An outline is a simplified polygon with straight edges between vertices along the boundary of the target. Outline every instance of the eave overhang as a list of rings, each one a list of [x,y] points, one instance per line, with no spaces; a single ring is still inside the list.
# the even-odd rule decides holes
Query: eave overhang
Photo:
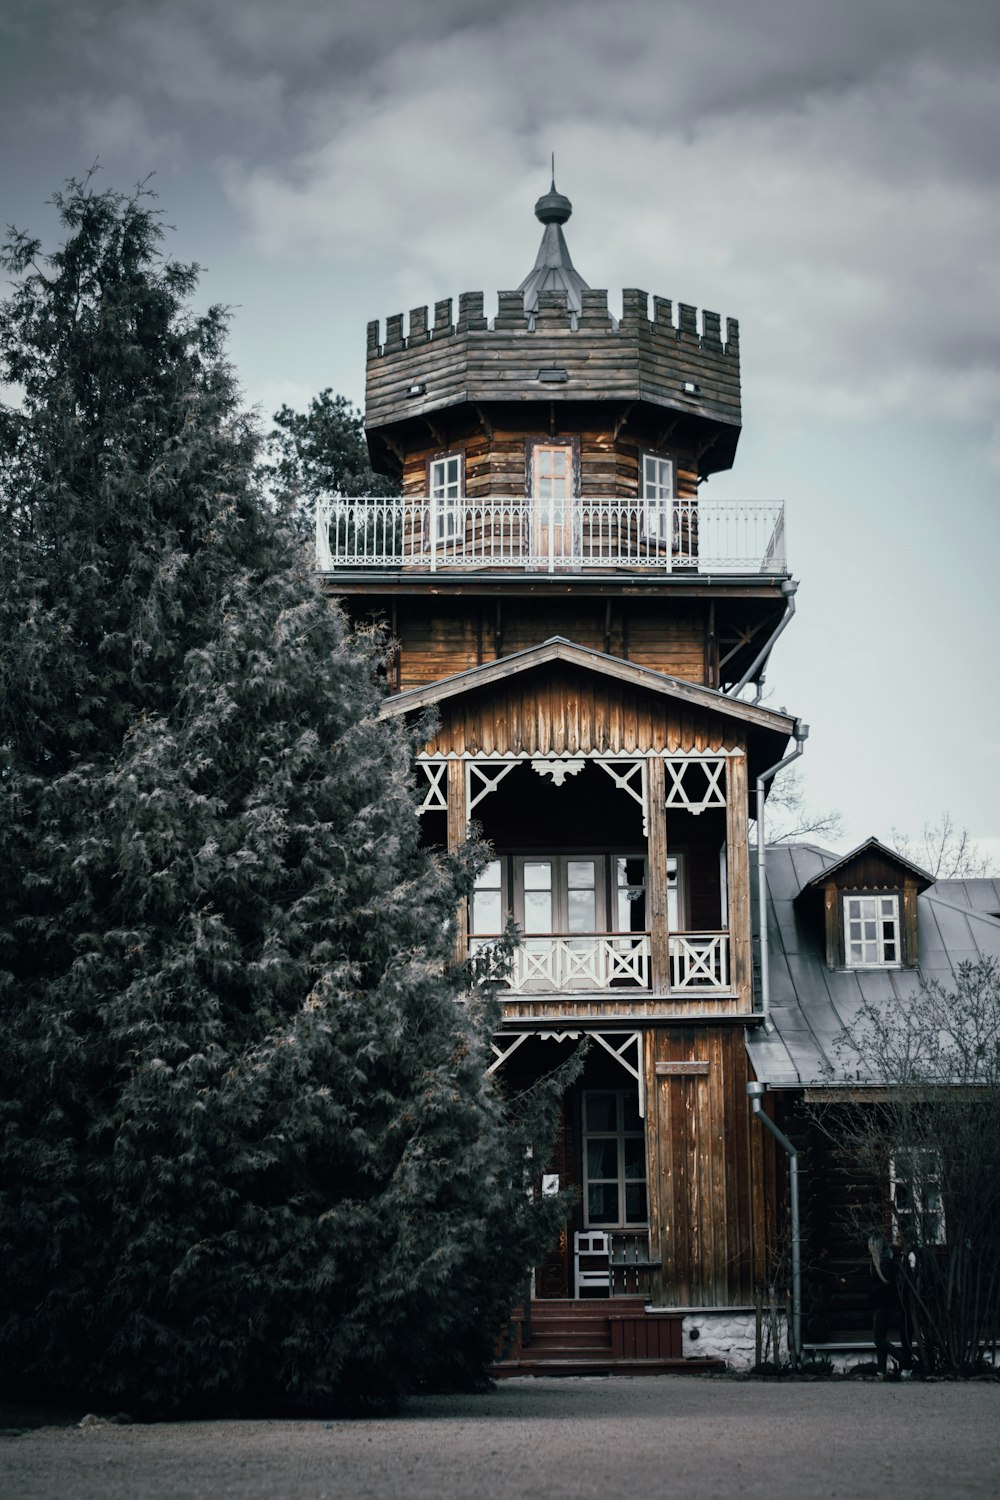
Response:
[[[770,747],[779,752],[794,734],[796,721],[793,717],[735,699],[722,693],[574,643],[562,637],[552,637],[546,642],[425,685],[405,690],[386,699],[381,708],[382,717],[396,717],[437,707],[455,698],[509,681],[512,676],[528,673],[553,664],[563,664],[672,701],[688,709],[696,709],[742,725],[770,743]]]

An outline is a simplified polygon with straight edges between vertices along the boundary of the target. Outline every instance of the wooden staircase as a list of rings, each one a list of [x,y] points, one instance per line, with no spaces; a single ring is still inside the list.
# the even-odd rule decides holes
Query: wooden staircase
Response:
[[[682,1313],[646,1311],[644,1298],[614,1297],[589,1299],[534,1300],[531,1304],[529,1333],[522,1309],[516,1309],[490,1374],[499,1379],[520,1375],[627,1375],[707,1372],[726,1369],[720,1360],[684,1358],[682,1351]]]

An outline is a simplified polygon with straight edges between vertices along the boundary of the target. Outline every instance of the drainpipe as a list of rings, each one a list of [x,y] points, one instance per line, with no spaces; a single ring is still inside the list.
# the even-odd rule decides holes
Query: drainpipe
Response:
[[[793,733],[797,747],[782,759],[758,776],[756,780],[757,867],[758,881],[758,919],[761,989],[761,1012],[764,1018],[765,1030],[771,1030],[770,1015],[769,957],[767,928],[766,883],[766,854],[764,785],[772,780],[776,774],[802,755],[805,741],[809,732],[809,726],[796,718]]]
[[[781,591],[786,600],[785,612],[775,629],[737,685],[728,690],[727,696],[737,697],[766,660],[774,645],[790,621],[795,611],[794,597],[799,583],[790,579],[781,581]]]
[[[793,1365],[797,1368],[801,1361],[801,1238],[799,1200],[798,1153],[790,1141],[763,1110],[762,1099],[766,1091],[765,1083],[748,1080],[746,1090],[753,1113],[764,1127],[769,1131],[788,1155],[791,1228],[792,1308],[791,1342]]]

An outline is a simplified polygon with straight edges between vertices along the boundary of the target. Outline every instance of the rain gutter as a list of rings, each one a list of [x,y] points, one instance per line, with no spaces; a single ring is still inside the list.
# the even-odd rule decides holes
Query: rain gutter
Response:
[[[761,993],[761,1010],[766,1030],[771,1031],[770,1009],[769,954],[767,920],[765,808],[764,786],[781,771],[802,755],[809,728],[799,719],[795,719],[793,733],[796,743],[795,749],[756,778],[756,806],[758,898],[758,919]]]
[[[791,1347],[793,1363],[797,1368],[801,1361],[801,1232],[799,1198],[798,1151],[762,1108],[762,1100],[767,1088],[763,1082],[750,1081],[745,1085],[753,1114],[774,1137],[787,1154],[789,1166],[789,1191],[791,1226],[791,1268],[792,1276],[791,1299]],[[777,1350],[774,1357],[777,1363]]]
[[[728,690],[727,696],[737,697],[763,665],[781,634],[789,623],[795,611],[794,597],[799,584],[794,580],[786,579],[781,582],[780,589],[786,600],[785,612],[775,629],[739,682],[732,688]]]

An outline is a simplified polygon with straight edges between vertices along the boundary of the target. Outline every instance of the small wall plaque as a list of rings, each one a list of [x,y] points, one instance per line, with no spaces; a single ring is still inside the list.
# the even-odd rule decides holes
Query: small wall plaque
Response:
[[[704,1076],[709,1073],[710,1065],[708,1061],[656,1061],[655,1066],[655,1074],[659,1077],[684,1076]]]

